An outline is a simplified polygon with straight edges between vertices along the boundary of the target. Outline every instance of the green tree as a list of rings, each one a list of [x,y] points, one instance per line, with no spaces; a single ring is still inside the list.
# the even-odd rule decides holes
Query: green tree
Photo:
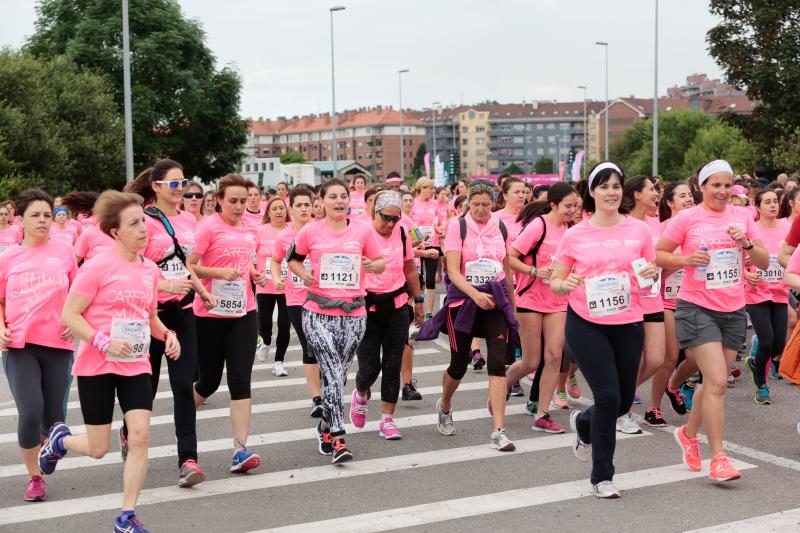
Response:
[[[514,174],[524,174],[524,169],[523,169],[518,165],[516,163],[512,163],[504,169],[503,173]]]
[[[100,190],[124,186],[124,165],[123,130],[109,86],[105,79],[80,67],[63,57],[52,60],[39,60],[26,53],[3,49],[0,53],[0,198],[11,198],[22,189],[37,185],[56,195],[78,189]]]
[[[425,171],[424,161],[424,157],[427,151],[425,143],[421,143],[418,147],[417,152],[416,152],[412,169],[412,177],[415,178],[422,176]]]
[[[710,0],[710,12],[722,20],[706,34],[710,53],[722,68],[727,82],[747,90],[748,97],[758,102],[751,116],[728,115],[727,119],[740,127],[747,138],[752,141],[771,164],[776,147],[787,144],[787,140],[800,125],[800,74],[800,43],[797,30],[800,25],[800,0]]]
[[[546,174],[553,173],[553,168],[554,162],[552,158],[544,156],[537,159],[534,166],[535,173],[541,173]]]
[[[298,152],[287,152],[279,155],[281,164],[304,163],[306,162],[306,158],[302,154]]]
[[[797,172],[800,168],[800,128],[797,128],[789,134],[782,136],[778,144],[773,149],[772,153],[775,165],[789,172]]]
[[[691,176],[699,166],[711,160],[718,159],[724,159],[729,162],[737,173],[745,173],[754,167],[759,155],[754,145],[746,139],[738,128],[724,123],[717,123],[699,130],[689,149],[685,152],[683,169],[681,176]]]
[[[130,3],[132,94],[135,166],[139,169],[146,167],[157,157],[168,156],[182,163],[187,174],[210,180],[235,170],[243,156],[241,149],[246,142],[247,122],[239,118],[241,81],[236,71],[228,67],[216,70],[214,57],[204,43],[205,35],[199,23],[184,17],[176,0],[139,0]],[[51,58],[62,55],[107,77],[113,88],[118,114],[123,112],[123,94],[121,16],[120,2],[113,0],[39,0],[35,30],[27,46],[36,57]]]

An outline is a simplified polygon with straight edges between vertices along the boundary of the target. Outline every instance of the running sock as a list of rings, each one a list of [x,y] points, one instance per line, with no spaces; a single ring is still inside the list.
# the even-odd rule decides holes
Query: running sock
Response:
[[[368,396],[367,395],[363,395],[357,391],[356,392],[356,396],[358,400],[363,401],[367,400],[368,398]]]
[[[64,436],[59,436],[61,437],[56,438],[53,444],[54,449],[62,456],[66,454],[67,450],[64,448],[63,443]]]
[[[393,418],[393,414],[382,413],[382,421],[386,421],[387,419],[391,419]]]

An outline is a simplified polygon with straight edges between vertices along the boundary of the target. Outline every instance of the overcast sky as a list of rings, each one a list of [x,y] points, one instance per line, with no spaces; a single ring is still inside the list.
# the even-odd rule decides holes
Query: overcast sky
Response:
[[[234,64],[243,77],[242,116],[271,117],[330,111],[331,105],[329,6],[344,5],[347,10],[335,13],[336,81],[337,110],[378,104],[398,106],[398,68],[411,69],[403,78],[403,107],[424,108],[436,101],[446,104],[475,103],[489,98],[505,103],[538,100],[577,101],[583,97],[577,85],[587,85],[589,99],[604,99],[604,63],[602,49],[594,44],[597,40],[609,42],[609,96],[652,97],[654,76],[654,0],[197,0],[180,0],[185,15],[200,20],[207,34],[207,43],[221,65]],[[716,23],[705,0],[661,0],[659,19],[659,92],[664,95],[667,87],[684,82],[687,75],[698,72],[720,77],[720,70],[706,50],[705,34]],[[33,31],[35,8],[34,0],[0,0],[0,45],[20,46]]]

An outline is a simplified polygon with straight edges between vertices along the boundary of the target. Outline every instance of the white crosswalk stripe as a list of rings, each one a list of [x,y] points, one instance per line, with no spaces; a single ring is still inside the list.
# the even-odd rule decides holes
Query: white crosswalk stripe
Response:
[[[787,532],[800,531],[800,508],[780,512],[727,523],[704,528],[684,532],[686,533],[750,533]]]

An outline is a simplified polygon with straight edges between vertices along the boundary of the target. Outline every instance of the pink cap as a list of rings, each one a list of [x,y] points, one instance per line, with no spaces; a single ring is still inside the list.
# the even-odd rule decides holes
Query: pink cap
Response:
[[[745,198],[746,199],[748,197],[747,190],[744,186],[738,185],[734,185],[732,188],[732,195],[737,196],[741,198]]]

